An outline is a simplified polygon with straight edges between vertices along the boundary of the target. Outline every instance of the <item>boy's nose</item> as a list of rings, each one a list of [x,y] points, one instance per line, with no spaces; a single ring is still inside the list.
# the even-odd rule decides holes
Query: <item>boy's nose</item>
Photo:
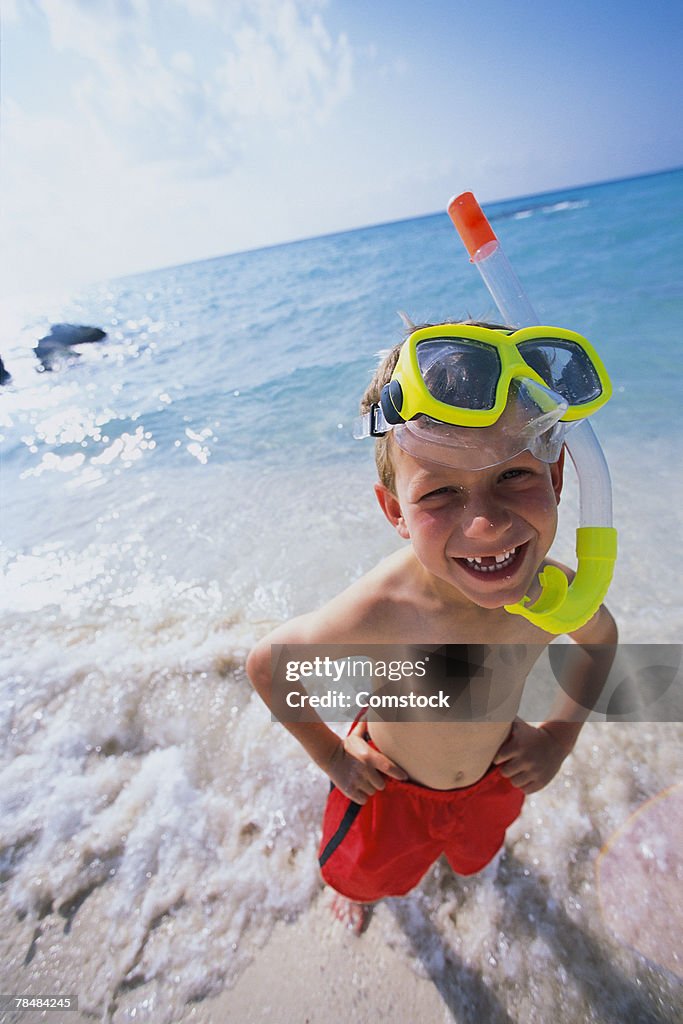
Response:
[[[498,517],[494,518],[479,515],[470,519],[464,526],[463,533],[468,537],[473,539],[478,538],[489,538],[496,533],[502,532],[500,531],[506,527],[501,527]]]
[[[470,539],[490,539],[506,531],[511,526],[511,518],[509,513],[506,509],[495,502],[478,502],[466,505],[464,511],[463,534]]]

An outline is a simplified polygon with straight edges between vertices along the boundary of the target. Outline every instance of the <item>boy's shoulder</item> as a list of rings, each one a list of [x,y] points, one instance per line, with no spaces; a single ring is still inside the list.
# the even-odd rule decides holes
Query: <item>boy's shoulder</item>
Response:
[[[401,626],[415,614],[415,599],[412,585],[414,556],[410,547],[400,549],[380,562],[315,613],[316,625],[325,635],[338,634],[340,642],[359,642],[370,643],[393,642],[406,635]]]
[[[411,574],[411,558],[409,549],[401,549],[383,560],[318,609],[299,616],[277,627],[266,639],[270,643],[296,644],[335,643],[370,643],[393,642],[400,639],[400,623],[402,618],[407,618],[414,609],[409,581]]]

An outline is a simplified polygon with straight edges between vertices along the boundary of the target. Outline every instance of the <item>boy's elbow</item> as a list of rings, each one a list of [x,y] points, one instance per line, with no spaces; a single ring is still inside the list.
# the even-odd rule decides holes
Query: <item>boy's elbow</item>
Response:
[[[610,613],[605,608],[608,618],[608,626],[607,626],[609,637],[606,643],[616,646],[619,639],[618,628],[616,622]]]
[[[247,658],[246,665],[247,675],[252,685],[262,698],[267,700],[270,691],[271,679],[271,656],[270,645],[261,641],[252,649]]]
[[[598,627],[600,634],[600,638],[597,642],[609,646],[616,646],[618,642],[618,630],[616,622],[607,608],[603,605],[600,609]]]
[[[615,620],[605,605],[602,605],[590,621],[578,630],[570,634],[571,638],[579,644],[597,644],[614,647],[618,644],[618,630]]]

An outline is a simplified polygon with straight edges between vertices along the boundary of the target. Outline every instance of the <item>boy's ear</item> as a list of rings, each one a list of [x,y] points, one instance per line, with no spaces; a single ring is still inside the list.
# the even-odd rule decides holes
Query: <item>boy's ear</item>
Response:
[[[401,507],[397,496],[383,484],[377,483],[374,488],[378,502],[383,512],[387,519],[403,539],[411,539],[407,526],[403,517]]]
[[[563,483],[563,478],[564,462],[566,449],[563,444],[558,461],[550,465],[551,480],[557,503],[559,506]]]

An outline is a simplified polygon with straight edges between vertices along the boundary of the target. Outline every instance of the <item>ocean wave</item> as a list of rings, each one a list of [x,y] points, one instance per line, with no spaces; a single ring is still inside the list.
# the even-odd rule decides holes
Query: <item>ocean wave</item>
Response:
[[[544,205],[537,204],[507,213],[507,216],[517,220],[527,219],[539,213],[544,214],[558,213],[586,208],[590,205],[589,200],[566,200],[555,203]]]

